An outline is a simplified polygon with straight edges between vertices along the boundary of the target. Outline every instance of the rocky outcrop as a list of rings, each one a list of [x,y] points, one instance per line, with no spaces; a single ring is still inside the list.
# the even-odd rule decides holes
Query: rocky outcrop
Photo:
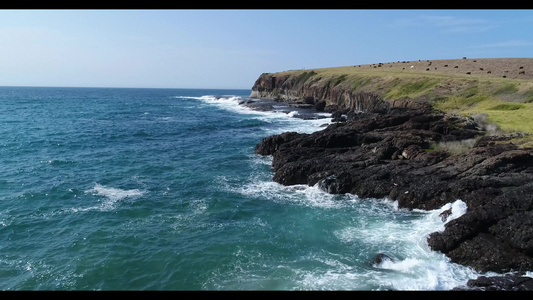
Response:
[[[468,209],[464,215],[446,223],[443,231],[430,234],[427,240],[431,249],[442,252],[454,262],[469,266],[481,272],[513,273],[504,276],[484,277],[469,281],[466,287],[457,287],[462,290],[533,290],[533,281],[523,273],[533,268],[533,149],[519,147],[509,142],[512,136],[493,136],[484,131],[487,127],[471,118],[457,116],[434,110],[431,104],[449,97],[473,97],[473,91],[493,91],[485,94],[497,99],[522,101],[530,96],[530,86],[517,88],[523,82],[513,82],[518,92],[507,95],[510,83],[493,81],[489,83],[463,78],[443,77],[383,76],[381,68],[412,73],[427,62],[410,63],[407,70],[404,62],[366,66],[378,73],[354,72],[344,67],[343,71],[313,70],[262,74],[255,82],[250,97],[313,106],[318,110],[331,112],[335,123],[321,131],[310,134],[289,132],[264,138],[255,148],[255,153],[273,156],[273,180],[284,185],[303,184],[316,185],[327,192],[336,194],[349,193],[371,198],[388,198],[396,201],[401,208],[432,210],[459,199],[467,203]],[[439,72],[455,73],[461,66],[477,67],[492,70],[483,76],[499,76],[508,73],[498,63],[522,69],[533,60],[521,61],[495,60],[463,60],[454,62],[454,68],[448,68],[448,61],[440,61]]]
[[[418,105],[417,101],[409,100],[383,101],[381,93],[376,91],[361,89],[353,89],[342,84],[344,76],[334,77],[326,80],[312,71],[304,72],[297,76],[293,74],[274,74],[264,73],[255,81],[250,98],[269,99],[285,102],[294,102],[314,105],[320,110],[331,111],[354,111],[377,112],[383,112],[392,107],[414,107]]]
[[[508,137],[486,135],[471,118],[452,116],[423,105],[412,108],[391,107],[370,112],[352,113],[347,122],[333,124],[321,131],[309,134],[290,132],[264,138],[255,148],[255,153],[273,156],[274,181],[286,185],[301,184],[316,185],[330,193],[352,193],[360,197],[387,198],[397,201],[401,208],[432,210],[459,199],[463,200],[468,206],[467,213],[445,224],[445,231],[432,233],[428,238],[428,244],[433,250],[443,252],[454,262],[472,267],[478,271],[515,272],[514,282],[524,280],[523,272],[533,269],[533,149],[520,148],[507,141]],[[485,290],[482,282],[472,281],[470,286]],[[532,287],[528,280],[526,285],[521,285],[521,289]]]

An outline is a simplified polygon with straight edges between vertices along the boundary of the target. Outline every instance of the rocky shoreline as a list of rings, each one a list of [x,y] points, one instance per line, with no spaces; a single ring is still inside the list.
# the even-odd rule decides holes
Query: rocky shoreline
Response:
[[[484,131],[483,120],[457,116],[434,110],[431,106],[422,104],[410,108],[392,107],[382,111],[337,114],[337,121],[320,131],[309,134],[291,132],[265,137],[255,148],[255,154],[272,155],[273,180],[284,185],[304,184],[317,185],[323,190],[334,194],[349,193],[364,197],[381,198],[385,197],[398,202],[399,208],[432,210],[459,199],[466,203],[468,210],[463,216],[445,223],[445,231],[429,234],[427,241],[431,249],[446,254],[453,262],[471,267],[481,272],[493,272],[505,275],[470,280],[466,287],[457,287],[456,290],[533,290],[533,278],[524,275],[533,269],[533,149],[519,147],[510,142],[513,136],[491,135]]]

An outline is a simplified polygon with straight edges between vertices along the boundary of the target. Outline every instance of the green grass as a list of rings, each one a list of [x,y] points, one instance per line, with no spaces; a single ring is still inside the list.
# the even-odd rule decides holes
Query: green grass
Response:
[[[420,95],[437,85],[439,81],[434,79],[428,78],[417,78],[414,80],[405,81],[401,82],[397,82],[385,95],[385,98],[390,99],[411,98],[415,98]]]
[[[533,102],[533,90],[529,90],[525,92],[524,91],[524,95],[523,93],[525,100],[524,98],[524,102],[528,103]]]
[[[347,89],[356,92],[372,92],[386,100],[409,99],[429,101],[436,109],[463,115],[486,114],[488,122],[496,124],[504,132],[522,132],[533,133],[533,82],[529,80],[522,80],[497,77],[491,78],[472,75],[446,74],[431,73],[422,71],[416,72],[406,72],[390,70],[386,68],[372,68],[367,67],[338,67],[309,70],[305,71],[299,70],[287,71],[279,73],[297,77],[297,81],[301,83]]]
[[[342,74],[342,75],[331,78],[327,81],[326,85],[332,85],[333,87],[336,86],[342,82],[346,80],[347,76],[346,74]]]
[[[496,124],[505,132],[522,132],[533,133],[533,104],[524,104],[524,107],[518,110],[487,110],[486,112],[490,121]]]
[[[466,88],[461,94],[463,97],[468,98],[473,97],[479,94],[479,88],[477,85],[473,85]]]
[[[524,107],[524,105],[523,104],[515,103],[501,103],[489,108],[489,110],[506,111],[511,111],[520,109]]]
[[[514,93],[518,92],[518,88],[516,84],[517,83],[506,83],[498,89],[496,90],[495,94],[499,95],[502,94],[507,94]]]
[[[506,102],[493,97],[485,96],[475,96],[468,98],[453,96],[447,100],[439,103],[434,106],[438,109],[453,112],[464,115],[486,114],[488,122],[495,124],[504,132],[508,133],[515,132],[522,132],[533,133],[533,103],[516,103]]]
[[[476,107],[480,103],[486,102],[488,100],[488,96],[478,95],[468,97],[456,96],[451,96],[440,101],[435,103],[435,107],[440,110],[447,111],[452,111],[458,113],[465,110],[468,111],[472,108]]]
[[[316,72],[312,71],[307,71],[302,73],[297,77],[296,82],[300,83],[304,83],[310,78],[315,75],[316,75]]]

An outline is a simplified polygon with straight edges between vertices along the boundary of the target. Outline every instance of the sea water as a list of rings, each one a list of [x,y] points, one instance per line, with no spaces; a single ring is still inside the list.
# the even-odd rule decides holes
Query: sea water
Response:
[[[271,158],[253,154],[254,147],[263,137],[288,131],[309,132],[320,130],[331,121],[325,113],[306,119],[298,118],[302,111],[280,106],[270,111],[255,111],[238,104],[250,96],[250,90],[81,88],[0,87],[0,290],[449,290],[479,275],[472,269],[452,263],[443,254],[430,250],[426,241],[428,234],[445,228],[439,213],[453,206],[453,219],[468,210],[460,199],[434,211],[407,211],[388,199],[363,199],[353,195],[331,195],[309,185],[283,186],[272,181]],[[375,261],[381,253],[386,259]]]

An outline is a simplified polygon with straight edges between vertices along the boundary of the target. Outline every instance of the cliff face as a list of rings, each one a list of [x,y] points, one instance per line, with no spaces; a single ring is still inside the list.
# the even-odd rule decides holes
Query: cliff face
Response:
[[[257,79],[253,87],[250,97],[264,99],[272,99],[285,102],[301,102],[323,107],[327,110],[342,110],[369,111],[374,112],[386,109],[392,104],[382,100],[382,95],[377,91],[355,90],[342,83],[344,76],[325,78],[312,71],[293,74],[274,74],[264,73]]]

